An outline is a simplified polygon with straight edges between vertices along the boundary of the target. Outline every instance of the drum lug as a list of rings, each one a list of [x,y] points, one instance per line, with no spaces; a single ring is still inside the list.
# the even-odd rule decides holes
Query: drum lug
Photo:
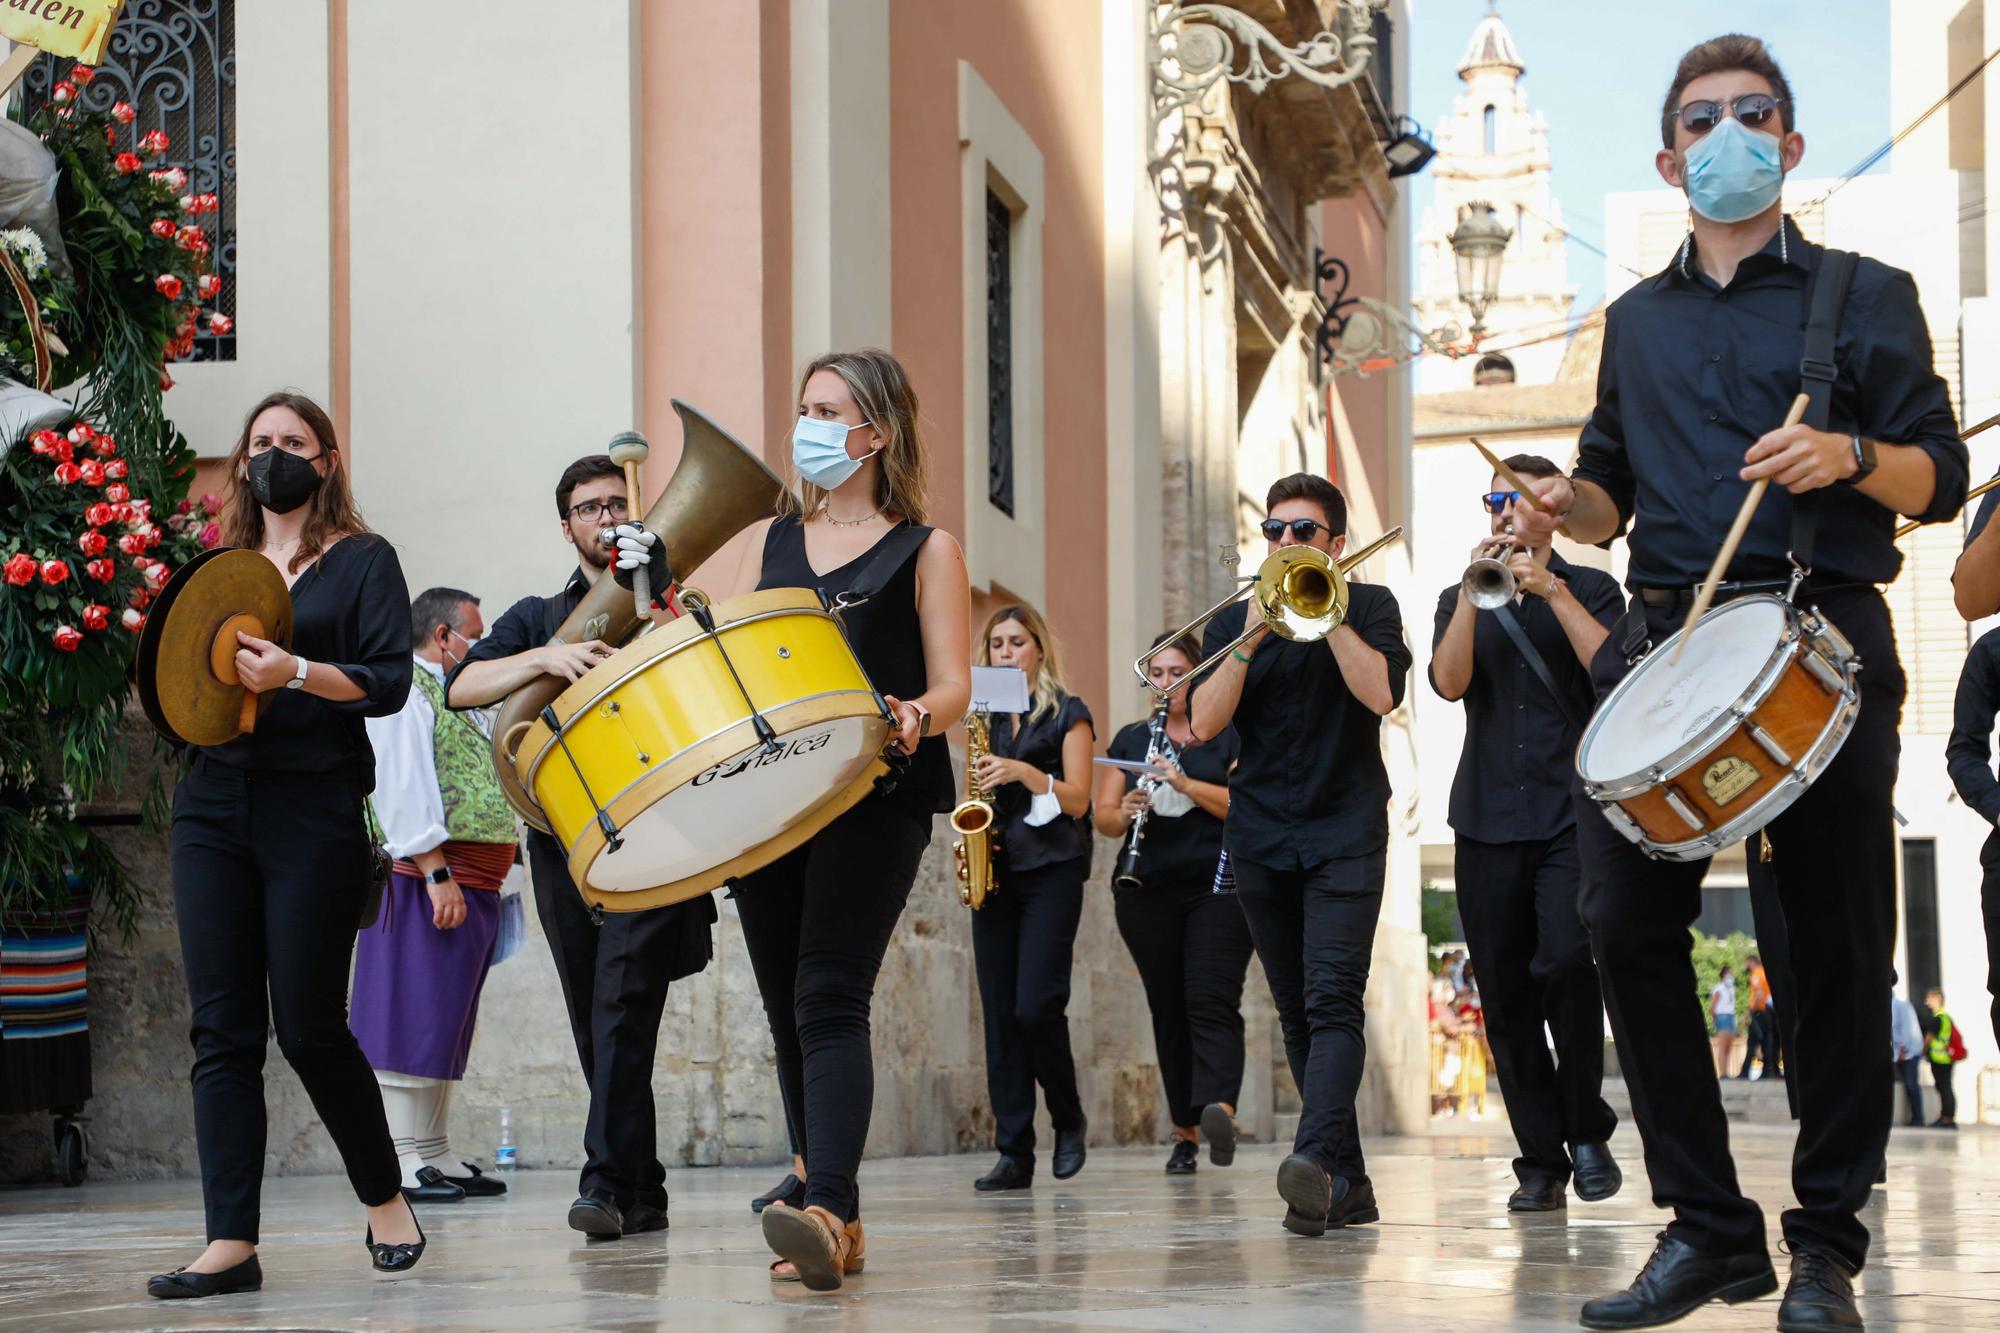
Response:
[[[1808,673],[1831,695],[1838,696],[1844,693],[1847,683],[1845,675],[1829,663],[1816,646],[1805,650],[1802,661]]]
[[[1768,731],[1754,722],[1747,722],[1747,729],[1752,739],[1777,763],[1783,768],[1790,769],[1795,765],[1793,759]]]
[[[1696,811],[1690,806],[1677,790],[1667,786],[1663,791],[1664,801],[1694,832],[1701,833],[1707,831],[1707,826]]]
[[[1599,807],[1607,820],[1618,832],[1634,843],[1643,846],[1645,841],[1644,832],[1622,807],[1615,803],[1602,803]]]

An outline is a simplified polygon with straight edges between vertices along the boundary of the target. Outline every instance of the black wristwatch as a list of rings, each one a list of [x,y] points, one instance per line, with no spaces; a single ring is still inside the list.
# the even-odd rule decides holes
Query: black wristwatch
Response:
[[[1856,484],[1866,479],[1878,467],[1878,457],[1875,443],[1858,433],[1853,436],[1853,451],[1857,469],[1853,475],[1846,479],[1851,484]]]
[[[452,873],[448,865],[436,868],[427,874],[428,883],[439,885],[450,882],[452,878]]]

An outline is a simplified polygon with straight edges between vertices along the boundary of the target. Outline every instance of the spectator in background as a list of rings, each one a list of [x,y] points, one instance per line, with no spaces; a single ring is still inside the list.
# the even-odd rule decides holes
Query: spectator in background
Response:
[[[1924,1048],[1924,1037],[1915,1009],[1908,1000],[1893,990],[1894,978],[1892,973],[1891,1006],[1891,1037],[1895,1076],[1902,1084],[1908,1103],[1907,1124],[1912,1127],[1924,1127],[1923,1110],[1918,1067]]]
[[[1954,1021],[1944,1007],[1944,997],[1940,988],[1932,987],[1927,994],[1927,1004],[1934,1016],[1925,1051],[1934,1083],[1940,1096],[1940,1115],[1931,1127],[1956,1130],[1955,1114],[1956,1102],[1952,1076],[1954,1064],[1966,1057],[1966,1049]]]
[[[1761,1054],[1764,1066],[1764,1077],[1782,1077],[1777,1024],[1768,977],[1758,954],[1748,954],[1744,960],[1748,975],[1750,1012],[1745,1039],[1745,1055],[1738,1079],[1749,1080],[1752,1076],[1752,1062]]]
[[[1721,968],[1717,984],[1711,990],[1708,1002],[1708,1008],[1716,1036],[1715,1051],[1717,1077],[1727,1077],[1730,1069],[1737,1029],[1736,1010],[1736,992],[1733,969],[1725,963]]]

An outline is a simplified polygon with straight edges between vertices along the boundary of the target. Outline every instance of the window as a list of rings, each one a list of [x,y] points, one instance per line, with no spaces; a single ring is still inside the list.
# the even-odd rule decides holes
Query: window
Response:
[[[1483,115],[1483,152],[1489,156],[1495,154],[1496,136],[1496,107],[1490,104],[1485,107]]]
[[[1941,946],[1937,896],[1937,855],[1935,839],[1912,839],[1902,841],[1904,900],[1905,975],[1901,978],[1903,995],[1919,1003],[1929,988],[1941,985]]]
[[[986,210],[988,462],[988,498],[993,505],[1011,518],[1014,514],[1013,448],[1012,273],[1011,234],[1013,213],[1004,200],[989,187],[986,192]]]
[[[182,168],[190,178],[189,193],[216,193],[221,208],[200,223],[212,241],[211,266],[223,279],[222,295],[211,308],[235,316],[237,162],[236,151],[235,0],[131,0],[120,16],[94,80],[80,90],[80,105],[96,113],[124,100],[138,109],[132,137],[156,127],[169,135],[170,150],[157,166]],[[74,62],[46,55],[36,60],[23,79],[23,110],[30,112],[40,107]],[[199,331],[189,361],[235,361],[236,334],[217,336]]]
[[[1367,72],[1383,107],[1394,113],[1394,67],[1393,24],[1386,12],[1378,10],[1374,13],[1371,23],[1371,32],[1376,44]]]

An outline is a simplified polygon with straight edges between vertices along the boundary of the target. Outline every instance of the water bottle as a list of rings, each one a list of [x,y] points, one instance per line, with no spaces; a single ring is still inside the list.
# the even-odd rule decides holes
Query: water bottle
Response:
[[[500,1111],[499,1137],[494,1156],[495,1170],[504,1175],[511,1174],[517,1164],[517,1150],[511,1123],[511,1108],[503,1106]]]

